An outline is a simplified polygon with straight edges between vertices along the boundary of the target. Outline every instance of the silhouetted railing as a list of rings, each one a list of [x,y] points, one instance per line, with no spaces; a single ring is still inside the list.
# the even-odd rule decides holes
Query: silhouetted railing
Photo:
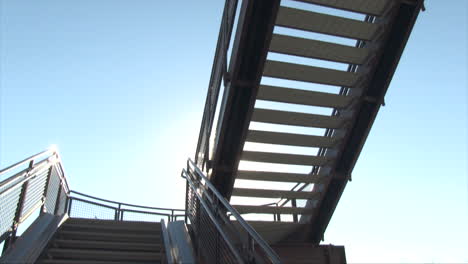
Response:
[[[197,253],[202,255],[207,263],[281,263],[280,259],[267,243],[241,216],[216,189],[194,162],[189,159],[187,163],[187,168],[182,171],[182,176],[187,180],[186,207],[187,222],[190,222],[190,229],[195,239],[195,245]],[[234,219],[241,228],[236,228],[230,217]]]

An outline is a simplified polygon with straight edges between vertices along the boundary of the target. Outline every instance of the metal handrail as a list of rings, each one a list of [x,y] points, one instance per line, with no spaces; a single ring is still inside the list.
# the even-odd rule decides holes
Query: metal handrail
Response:
[[[264,252],[268,258],[272,263],[281,263],[280,259],[278,256],[263,238],[246,222],[236,209],[232,207],[228,201],[220,194],[216,188],[204,174],[196,165],[191,159],[188,159],[187,164],[187,171],[183,170],[186,174],[190,175],[190,167],[202,180],[203,178],[204,183],[208,188],[216,197],[222,204],[225,208],[237,221],[242,228],[247,232],[251,239],[257,243]],[[202,203],[203,199],[200,200]]]
[[[162,236],[165,252],[166,261],[165,261],[167,264],[171,264],[175,263],[174,259],[174,255],[172,254],[170,237],[169,236],[164,219],[161,219],[161,230]],[[162,252],[162,248],[161,246],[161,250]]]
[[[39,170],[44,169],[45,165],[47,165],[48,161],[49,160],[42,160],[42,161],[36,164],[34,168],[29,168],[25,169],[10,177],[1,182],[0,183],[0,188],[5,186],[19,179],[24,176],[26,176],[25,178],[20,181],[17,182],[7,188],[0,193],[0,195],[9,190],[14,189],[14,188],[28,180],[36,174]]]
[[[207,209],[206,211],[208,215],[215,227],[223,238],[226,243],[234,256],[236,259],[238,263],[244,263],[240,253],[236,248],[231,240],[218,222],[214,214],[208,209],[210,208],[199,193],[195,191],[195,194],[198,198],[203,207]],[[192,189],[196,190],[195,184],[190,178],[190,176],[188,176],[184,178],[186,178],[188,182]],[[184,169],[182,173],[187,173]]]
[[[70,189],[70,194],[74,193],[88,198],[99,200],[105,202],[118,204],[127,206],[141,208],[148,209],[161,210],[174,211],[181,212],[185,212],[185,210],[183,209],[163,208],[159,207],[155,207],[145,206],[133,204],[126,203],[110,200],[97,197],[82,193],[77,191],[71,190]]]
[[[16,234],[20,225],[27,219],[32,216],[34,211],[41,207],[41,213],[59,214],[64,213],[63,206],[65,206],[68,193],[68,185],[62,168],[60,162],[60,158],[55,148],[50,148],[12,165],[0,170],[0,175],[7,175],[9,177],[0,182],[1,191],[0,196],[4,201],[10,201],[10,204],[6,204],[2,213],[14,216],[10,219],[6,218],[1,224],[0,242],[4,242],[4,249],[8,248],[14,243],[17,238]],[[49,194],[49,188],[52,183],[55,189]],[[27,165],[27,167],[16,172],[17,169]],[[36,178],[41,180],[34,181]]]
[[[182,212],[186,213],[184,209],[165,208],[145,206],[114,201],[97,197],[82,193],[74,190],[70,190],[68,197],[70,206],[69,207],[69,215],[72,211],[71,205],[73,200],[77,200],[83,202],[115,210],[116,212],[116,216],[115,220],[122,220],[122,212],[127,212],[147,214],[157,215],[167,217],[169,222],[174,221],[179,217],[185,216],[185,214],[175,214],[175,212]],[[138,210],[127,208],[122,208],[122,206],[154,210],[167,211],[167,213],[163,212],[152,211],[146,210]],[[107,203],[114,204],[112,205],[106,204],[73,196],[73,194],[77,194],[84,197],[95,200]]]
[[[31,156],[10,166],[0,170],[0,175],[4,174],[22,165],[24,165],[36,160],[37,158],[42,156],[46,154],[52,154],[56,151],[55,150],[54,148],[50,148],[39,153]],[[47,157],[51,156],[53,155],[50,155]]]
[[[214,119],[216,112],[216,108],[219,98],[220,89],[223,78],[226,82],[228,67],[227,59],[229,46],[231,41],[231,37],[235,19],[238,0],[227,0],[225,4],[222,17],[215,54],[213,61],[213,65],[209,83],[207,95],[200,130],[195,156],[195,161],[199,164],[199,155],[200,153],[204,155],[202,162],[203,164],[204,162],[209,150],[209,143]]]

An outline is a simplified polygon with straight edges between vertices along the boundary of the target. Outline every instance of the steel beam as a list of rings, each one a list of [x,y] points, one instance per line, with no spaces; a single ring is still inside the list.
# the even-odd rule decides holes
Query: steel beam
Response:
[[[408,2],[400,2],[396,8],[396,13],[381,54],[369,84],[362,94],[361,99],[372,98],[376,99],[372,101],[366,100],[362,100],[356,109],[356,118],[350,132],[347,136],[343,150],[338,160],[334,169],[334,173],[337,177],[332,179],[321,204],[317,214],[312,218],[308,219],[311,224],[305,239],[317,244],[323,239],[324,233],[348,181],[375,119],[383,100],[406,44],[415,22],[423,3],[423,0],[416,0]]]
[[[214,149],[210,179],[222,195],[229,199],[234,185],[235,175],[239,162],[246,136],[267,54],[279,5],[280,0],[245,0],[242,4],[239,16],[238,24],[229,67],[229,82],[224,93],[220,113],[217,134]]]

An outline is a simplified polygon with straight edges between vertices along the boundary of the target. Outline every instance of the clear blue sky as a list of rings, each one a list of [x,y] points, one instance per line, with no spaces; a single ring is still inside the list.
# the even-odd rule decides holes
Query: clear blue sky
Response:
[[[0,168],[54,145],[58,145],[72,189],[112,199],[148,205],[183,208],[185,183],[179,176],[186,159],[194,154],[224,1],[57,1],[0,0]],[[427,0],[427,12],[421,13],[386,97],[386,106],[381,109],[356,167],[325,235],[325,242],[346,245],[348,262],[468,262],[467,97],[467,0],[437,1]]]

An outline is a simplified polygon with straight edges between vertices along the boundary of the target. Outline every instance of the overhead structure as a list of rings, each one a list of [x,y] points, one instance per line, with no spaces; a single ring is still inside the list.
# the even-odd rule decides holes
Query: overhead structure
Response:
[[[196,163],[203,167],[218,190],[233,203],[235,208],[246,217],[255,214],[254,218],[278,220],[300,223],[296,231],[280,238],[319,243],[347,183],[380,107],[384,104],[384,97],[420,10],[423,6],[423,0],[314,0],[284,1],[243,1],[240,8],[229,62],[219,63],[227,68],[220,70],[219,80],[224,79],[223,95],[218,98],[221,105],[216,105],[217,99],[213,94],[220,94],[215,85],[210,87],[196,155]],[[216,53],[215,62],[229,55],[220,48]],[[234,26],[224,20],[228,29]],[[258,217],[273,213],[274,217]],[[229,39],[224,39],[222,43],[229,43]]]

